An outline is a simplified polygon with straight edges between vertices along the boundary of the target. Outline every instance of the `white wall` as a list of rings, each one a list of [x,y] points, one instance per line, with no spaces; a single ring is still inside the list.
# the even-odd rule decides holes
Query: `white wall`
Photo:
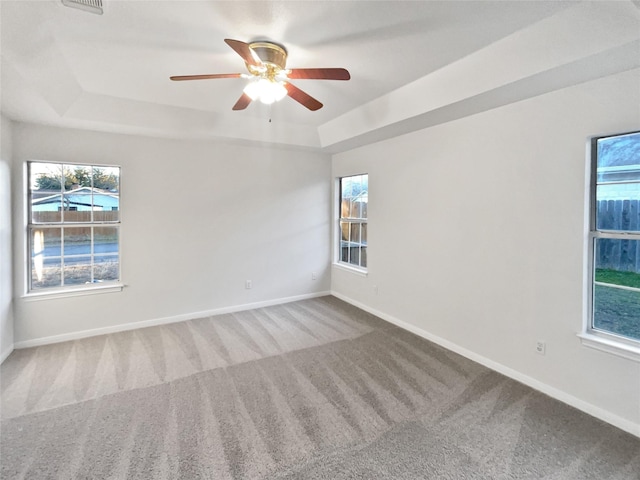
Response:
[[[555,92],[333,156],[333,177],[369,172],[369,274],[365,278],[336,267],[332,268],[332,291],[341,296],[466,353],[626,429],[640,435],[640,363],[584,347],[576,336],[581,330],[585,312],[584,281],[586,137],[640,128],[640,73],[639,69]],[[547,355],[535,354],[536,339],[546,341]]]
[[[14,333],[13,329],[12,278],[12,233],[11,210],[11,132],[12,126],[11,121],[0,115],[0,242],[0,363],[13,351]]]
[[[330,157],[321,154],[265,147],[258,148],[207,141],[182,141],[62,129],[16,123],[13,136],[15,221],[14,226],[15,268],[15,339],[17,347],[32,344],[37,341],[62,340],[66,334],[167,318],[181,318],[198,313],[326,292],[330,285]],[[113,164],[122,166],[121,208],[122,212],[121,243],[122,280],[127,286],[122,292],[57,299],[35,300],[23,298],[25,281],[23,225],[23,165],[26,160],[46,160],[93,164]],[[245,290],[245,279],[253,280],[253,289]],[[318,279],[312,282],[312,272],[317,272]]]

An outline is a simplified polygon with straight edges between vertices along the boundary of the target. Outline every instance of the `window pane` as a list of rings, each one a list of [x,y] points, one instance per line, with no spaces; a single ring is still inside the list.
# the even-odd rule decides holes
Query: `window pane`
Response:
[[[111,221],[115,222],[119,221],[119,213],[120,169],[116,167],[94,167],[93,171],[94,191],[94,221]]]
[[[352,223],[351,227],[350,239],[352,243],[360,244],[360,224],[358,223]]]
[[[362,175],[360,180],[360,190],[357,198],[359,205],[359,210],[360,218],[367,218],[368,191],[368,175]]]
[[[348,241],[350,237],[350,225],[352,225],[348,222],[340,222],[341,230],[341,240],[346,241]]]
[[[340,214],[342,219],[367,219],[368,188],[368,176],[366,174],[340,178]],[[340,221],[340,228],[339,238],[340,246],[339,261],[345,262],[357,266],[366,266],[366,225],[358,221]]]
[[[620,272],[626,272],[637,275],[640,274],[640,240],[614,239],[597,239],[595,251],[595,268],[615,271]]]
[[[353,177],[346,177],[341,179],[341,195],[343,199],[350,199],[351,197],[352,189]]]
[[[362,246],[360,250],[360,266],[363,267],[367,267],[367,250],[366,246]]]
[[[367,213],[366,209],[368,200],[368,175],[358,175],[356,176],[346,177],[341,179],[341,218],[367,218]]]
[[[640,190],[639,190],[638,198],[630,200],[619,200],[598,200],[596,208],[597,230],[633,231],[640,232]],[[599,196],[601,187],[599,185],[597,193]]]
[[[29,164],[29,181],[31,216],[32,222],[36,223],[43,222],[61,222],[61,217],[60,210],[61,202],[62,180],[62,165],[33,162]]]
[[[640,231],[640,133],[598,139],[597,144],[597,151],[596,224],[598,230],[631,231]]]
[[[349,259],[349,254],[348,243],[346,242],[341,242],[340,261],[348,263]]]
[[[351,196],[352,182],[351,177],[345,177],[347,178],[342,178],[340,183],[341,193],[340,214],[341,218],[346,218],[350,217],[350,200]]]
[[[358,210],[359,218],[366,218],[366,203],[368,199],[368,195],[367,188],[365,179],[368,176],[364,175],[360,177],[360,183],[359,185],[360,189],[357,196]]]
[[[32,229],[30,234],[31,252],[31,289],[37,289],[51,287],[59,287],[61,283],[61,229],[55,228],[51,229]]]
[[[640,341],[640,292],[627,290],[603,285],[595,285],[594,296],[594,328]]]
[[[630,289],[640,289],[640,240],[597,239],[595,251],[595,280],[598,284],[594,288],[594,317],[593,324],[594,328],[640,340],[640,291]]]
[[[93,167],[93,184],[94,188],[117,195],[120,189],[119,183],[120,181],[120,169],[117,167],[97,167]]]
[[[95,222],[115,222],[119,221],[119,197],[114,194],[103,193],[96,190],[94,193],[94,211],[93,213]]]
[[[349,249],[350,253],[350,256],[349,263],[353,265],[359,266],[360,258],[360,253],[358,245],[354,247],[352,243]]]
[[[85,190],[78,190],[77,193],[73,191],[63,194],[63,222],[73,222],[90,223],[92,220],[91,214],[92,206],[92,195]]]
[[[65,227],[63,233],[64,242],[63,253],[64,257],[63,280],[64,285],[76,285],[90,283],[92,279],[91,276],[91,227]],[[71,215],[80,213],[85,214],[91,212],[79,212],[71,211]]]
[[[92,186],[92,166],[72,165],[63,165],[64,181],[64,190],[67,191],[82,189],[88,189],[84,192],[89,191]]]
[[[118,227],[94,227],[94,254],[118,254],[118,236],[119,232]]]
[[[350,205],[350,201],[347,199],[342,198],[340,204],[340,218],[347,218],[349,217]]]
[[[117,281],[119,278],[119,258],[118,254],[113,254],[111,255],[98,255],[94,257],[94,282],[111,281]]]
[[[350,234],[350,222],[340,222],[341,232],[340,247],[341,251],[340,254],[340,260],[344,262],[349,262],[349,252],[348,250]]]
[[[64,227],[64,245],[63,254],[65,257],[65,264],[74,261],[70,258],[76,255],[91,255],[91,227]]]
[[[361,213],[360,202],[358,202],[356,198],[351,198],[350,203],[350,218],[359,218],[361,217]]]
[[[30,185],[29,186],[32,191],[37,191],[43,194],[46,193],[61,193],[62,189],[62,179],[63,169],[62,165],[58,164],[35,162],[31,162],[29,165],[29,173],[30,177],[29,181]]]
[[[636,171],[635,176],[632,172],[630,177],[639,180],[637,167],[640,163],[640,133],[631,133],[633,134],[621,135],[598,139],[597,144],[597,153],[598,183],[608,179],[623,180],[618,175],[622,174],[626,179],[630,172]]]
[[[33,191],[31,197],[31,213],[32,223],[58,223],[62,221],[61,205],[62,203],[62,195],[58,194],[41,194],[37,191]]]
[[[64,285],[75,285],[91,283],[91,256],[75,256],[73,257],[65,257],[64,270]]]

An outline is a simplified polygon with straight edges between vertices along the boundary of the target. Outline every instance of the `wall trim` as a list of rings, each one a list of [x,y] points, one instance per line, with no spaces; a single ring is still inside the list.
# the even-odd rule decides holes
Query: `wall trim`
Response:
[[[81,331],[15,342],[13,346],[16,349],[28,348],[74,340],[101,335],[173,323],[201,318],[223,314],[248,310],[287,303],[324,296],[330,295],[330,291],[324,291],[312,293],[280,298],[245,304],[237,305],[202,311],[183,314],[160,318]]]
[[[9,348],[7,348],[4,352],[0,353],[0,364],[2,364],[6,359],[13,351],[15,347],[16,346],[12,344]]]
[[[458,345],[441,337],[432,334],[416,326],[380,311],[332,290],[331,295],[399,327],[467,358],[547,395],[579,410],[640,438],[640,425],[618,416],[606,410],[586,402],[563,391],[497,362]]]

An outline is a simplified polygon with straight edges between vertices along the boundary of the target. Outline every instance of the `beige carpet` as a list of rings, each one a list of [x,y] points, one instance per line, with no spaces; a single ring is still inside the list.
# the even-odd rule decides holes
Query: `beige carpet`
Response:
[[[640,440],[366,313],[330,296],[288,304],[12,352],[1,368],[2,414],[0,445],[2,479],[512,479],[640,480]]]

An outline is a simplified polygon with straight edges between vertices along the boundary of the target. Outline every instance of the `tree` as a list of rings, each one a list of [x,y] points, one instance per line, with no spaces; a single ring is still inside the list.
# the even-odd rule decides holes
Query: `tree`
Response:
[[[36,189],[41,190],[60,190],[61,188],[60,177],[52,175],[44,174],[40,174],[36,179],[35,183]]]
[[[94,167],[93,172],[93,187],[111,191],[114,190],[119,190],[119,181],[117,176],[113,173],[107,173],[102,169]]]
[[[109,191],[118,190],[118,178],[114,173],[108,172],[103,169],[94,167],[93,169],[79,166],[72,170],[66,167],[58,174],[52,173],[45,173],[39,174],[35,181],[36,190],[61,190],[61,179],[64,178],[64,190],[71,190],[75,184],[81,187],[92,187]]]

